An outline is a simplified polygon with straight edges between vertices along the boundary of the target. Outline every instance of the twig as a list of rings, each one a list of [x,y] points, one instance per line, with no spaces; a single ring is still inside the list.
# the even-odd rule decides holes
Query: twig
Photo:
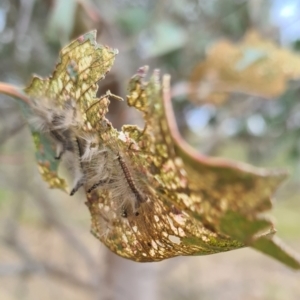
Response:
[[[56,277],[61,280],[63,280],[67,283],[74,285],[83,289],[92,290],[96,290],[98,286],[97,282],[93,281],[85,281],[77,277],[73,274],[62,269],[52,264],[52,265],[46,262],[39,262],[46,272],[52,276]]]
[[[14,86],[6,83],[0,82],[0,93],[1,93],[5,94],[14,98],[17,98],[21,100],[25,103],[29,105],[30,103],[31,102],[29,97],[22,92],[21,91],[21,90]]]
[[[51,276],[63,281],[71,285],[75,285],[75,286],[89,291],[93,291],[98,287],[92,282],[85,281],[75,276],[71,273],[57,267],[46,262],[40,261],[35,261],[35,264],[30,263],[26,263],[26,261],[23,265],[7,264],[0,264],[0,277],[9,276],[14,276],[18,275],[21,276],[28,275],[32,275],[35,273],[46,273]]]
[[[33,0],[21,0],[20,2],[19,17],[17,18],[17,22],[15,27],[16,33],[15,43],[16,45],[23,42],[24,37],[25,37],[29,27],[33,10],[34,5],[35,1]]]

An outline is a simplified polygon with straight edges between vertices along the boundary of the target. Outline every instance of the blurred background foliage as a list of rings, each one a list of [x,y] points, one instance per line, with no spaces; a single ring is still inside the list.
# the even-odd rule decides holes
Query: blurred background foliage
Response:
[[[226,157],[264,167],[287,168],[292,176],[278,194],[274,212],[280,236],[300,252],[300,80],[300,0],[183,0],[169,1],[133,0],[90,1],[84,0],[0,0],[0,80],[20,86],[28,85],[32,72],[47,77],[53,70],[60,48],[74,38],[94,28],[98,30],[98,42],[119,49],[115,66],[100,87],[101,95],[107,90],[125,97],[127,83],[138,67],[146,64],[172,76],[173,104],[179,128],[185,139],[203,154]],[[16,103],[1,95],[0,103],[0,299],[39,299],[41,290],[51,287],[51,292],[43,294],[45,299],[101,299],[103,283],[106,275],[103,269],[104,249],[88,232],[89,217],[83,202],[83,193],[75,201],[57,191],[48,191],[35,169],[32,142]],[[251,250],[240,250],[231,253],[202,258],[180,258],[156,264],[160,299],[300,299],[299,275]],[[139,115],[116,101],[111,104],[110,119],[117,128],[126,123],[141,123]]]

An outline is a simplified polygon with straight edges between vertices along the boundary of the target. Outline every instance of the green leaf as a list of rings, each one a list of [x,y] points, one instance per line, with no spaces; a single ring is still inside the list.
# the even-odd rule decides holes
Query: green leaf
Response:
[[[129,34],[135,34],[140,33],[141,29],[145,28],[150,19],[149,12],[144,9],[135,7],[134,8],[126,9],[119,13],[117,21],[122,29],[126,31]]]
[[[145,43],[147,47],[143,49],[143,55],[146,57],[155,57],[164,55],[181,48],[185,46],[187,38],[186,33],[182,28],[173,23],[164,21],[165,22],[160,22],[153,26],[149,32],[150,34]]]
[[[61,44],[62,42],[65,43],[70,40],[71,35],[74,26],[76,9],[77,5],[77,1],[71,0],[57,0],[53,1],[48,24],[46,29],[46,33],[50,41],[55,42]]]

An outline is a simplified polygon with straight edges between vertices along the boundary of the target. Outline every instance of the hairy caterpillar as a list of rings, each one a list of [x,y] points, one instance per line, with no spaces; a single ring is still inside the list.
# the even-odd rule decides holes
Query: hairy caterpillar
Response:
[[[73,174],[74,182],[70,195],[73,195],[84,183],[84,175],[82,171],[80,159],[83,150],[82,147],[82,143],[76,134],[77,128],[81,121],[75,106],[75,102],[72,98],[66,101],[63,106],[54,105],[56,102],[50,100],[38,101],[34,99],[31,105],[32,116],[29,118],[29,122],[34,129],[49,136],[54,143],[56,148],[56,153],[55,158],[58,159],[64,158],[68,167]]]
[[[101,150],[99,149],[98,153],[93,157],[89,166],[90,170],[86,172],[88,175],[86,184],[89,186],[87,190],[90,194],[93,190],[105,191],[109,191],[109,196],[111,203],[120,213],[124,218],[131,212],[137,215],[140,204],[146,202],[146,197],[141,190],[141,180],[138,179],[129,162],[124,158],[124,154],[121,154],[118,148],[112,148],[104,145]]]
[[[87,192],[90,193],[95,190],[102,193],[109,190],[109,198],[112,203],[111,204],[119,211],[121,215],[125,217],[128,213],[133,212],[136,214],[141,203],[146,202],[146,198],[141,191],[141,180],[138,180],[137,175],[129,159],[127,158],[124,150],[122,151],[118,143],[122,142],[115,136],[110,136],[106,131],[108,126],[103,119],[100,131],[103,130],[103,132],[97,132],[82,135],[81,138],[84,142],[84,149],[81,158],[83,171],[86,176],[85,179],[85,184]]]
[[[119,152],[117,158],[117,159],[120,165],[127,183],[130,189],[134,196],[135,200],[132,205],[135,211],[136,210],[139,208],[140,204],[146,201],[145,197],[138,188],[133,177],[134,176],[129,169],[128,165],[126,163],[120,154]],[[125,210],[124,213],[125,215]]]

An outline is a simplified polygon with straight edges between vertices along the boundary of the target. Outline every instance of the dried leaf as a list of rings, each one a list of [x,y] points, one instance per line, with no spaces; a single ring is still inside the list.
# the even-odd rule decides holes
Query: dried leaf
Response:
[[[91,156],[91,160],[83,160],[84,153],[72,153],[80,156],[80,166],[85,177],[84,185],[87,195],[87,203],[92,219],[92,233],[114,252],[121,256],[137,261],[157,261],[181,255],[203,255],[227,251],[249,245],[261,250],[295,268],[300,268],[300,263],[287,252],[279,249],[272,240],[274,229],[272,223],[266,218],[260,217],[262,213],[271,208],[270,197],[285,176],[282,172],[267,171],[242,164],[209,160],[194,153],[180,140],[174,124],[169,96],[169,76],[164,76],[162,86],[158,71],[155,71],[148,83],[144,80],[147,70],[145,66],[130,80],[127,104],[141,111],[145,120],[145,127],[141,129],[132,125],[126,125],[118,132],[105,117],[108,108],[110,92],[96,100],[97,81],[102,78],[112,65],[116,51],[95,44],[95,31],[81,37],[62,50],[59,63],[51,78],[42,80],[36,77],[25,91],[35,101],[50,102],[59,113],[71,99],[75,100],[75,114],[81,116],[80,121],[69,129],[77,141],[89,135],[99,142],[89,143],[83,143],[84,151],[88,149]],[[56,173],[50,179],[43,177],[54,187],[53,181],[58,180]],[[38,149],[45,145],[44,141],[38,140]],[[90,185],[97,176],[95,185],[93,190]],[[43,164],[49,161],[41,159]]]
[[[297,67],[300,63],[300,57],[289,50],[280,48],[274,43],[265,40],[255,32],[250,31],[239,44],[234,44],[227,40],[221,40],[210,48],[206,60],[198,64],[193,71],[190,80],[190,96],[191,100],[197,103],[205,102],[222,103],[227,99],[228,93],[235,92],[242,92],[257,95],[268,98],[272,98],[278,96],[283,93],[286,88],[286,82],[291,79],[300,77],[300,69]]]
[[[67,99],[73,98],[79,100],[78,104],[81,109],[86,109],[94,99],[98,88],[97,81],[103,79],[112,66],[117,51],[97,44],[95,40],[96,36],[96,31],[92,31],[80,37],[61,50],[59,61],[51,78],[43,79],[37,77],[33,77],[31,84],[25,89],[25,93],[31,97],[42,102],[50,98],[54,107],[62,107]],[[57,175],[58,163],[54,158],[55,154],[51,140],[45,136],[41,136],[33,127],[32,129],[35,143],[37,151],[36,155],[38,162],[40,171],[44,180],[49,183],[50,188],[58,188],[64,190],[66,189],[66,184],[64,180]]]

